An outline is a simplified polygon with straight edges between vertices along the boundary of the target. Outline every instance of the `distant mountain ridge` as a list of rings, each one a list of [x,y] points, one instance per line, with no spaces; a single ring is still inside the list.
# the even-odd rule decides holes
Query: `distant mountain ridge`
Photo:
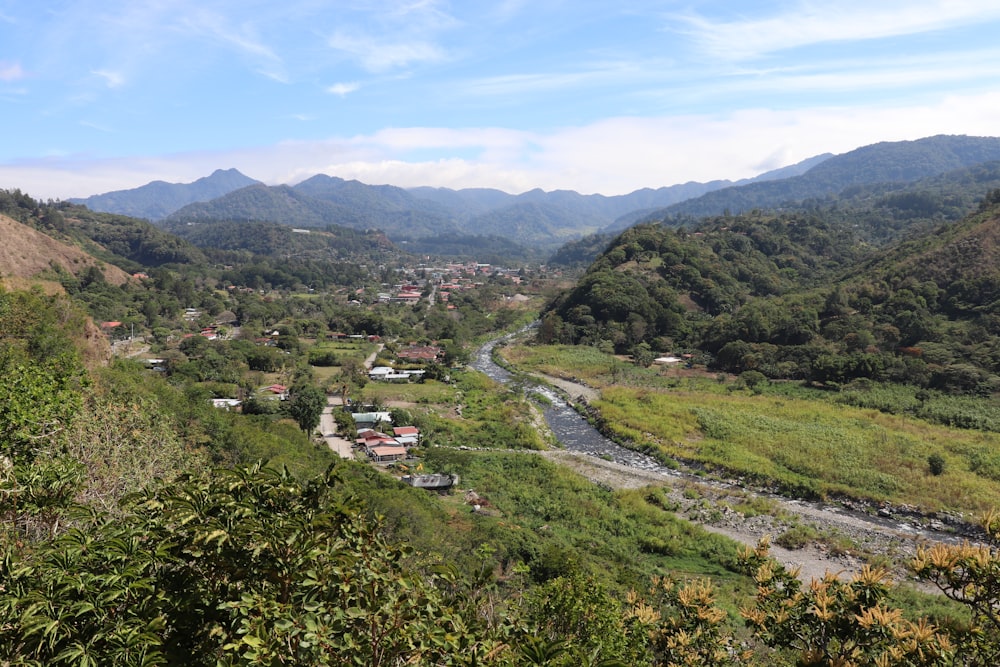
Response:
[[[302,227],[324,227],[332,224],[358,229],[380,229],[396,242],[422,241],[424,245],[445,242],[448,236],[503,238],[538,251],[547,252],[566,242],[596,231],[631,211],[653,209],[732,185],[731,181],[694,182],[655,189],[645,188],[626,195],[607,196],[598,194],[585,195],[569,190],[545,191],[537,189],[516,195],[485,188],[457,190],[425,187],[406,189],[388,185],[371,185],[321,174],[291,186],[265,186],[258,184],[228,193],[214,200],[189,204],[169,215],[163,222],[171,225],[185,221],[230,220],[265,221]],[[818,156],[803,163],[778,170],[784,173],[800,173],[824,157]],[[756,178],[773,178],[775,171]]]
[[[398,244],[453,236],[502,238],[544,253],[593,233],[615,233],[636,223],[671,218],[683,222],[710,215],[776,207],[837,195],[847,188],[883,183],[905,183],[1000,158],[1000,138],[939,135],[914,141],[878,143],[839,155],[824,154],[741,181],[692,182],[654,189],[646,188],[624,195],[581,194],[567,189],[548,192],[537,189],[515,195],[488,188],[456,189],[422,187],[407,189],[389,185],[372,185],[320,174],[294,185],[266,186],[233,170],[215,173],[208,179],[222,187],[222,175],[239,176],[226,182],[222,196],[185,203],[161,219],[167,222],[222,220],[264,221],[300,227],[343,226],[359,230],[378,229]],[[152,184],[136,190],[99,196],[124,201],[128,192],[152,198],[168,184]],[[158,215],[173,205],[164,200],[155,209]],[[145,217],[156,219],[151,205],[145,209]],[[227,189],[242,182],[244,187]]]
[[[962,168],[1000,159],[1000,138],[938,135],[913,141],[883,142],[863,147],[823,160],[802,174],[777,180],[762,180],[741,186],[724,188],[649,213],[641,218],[614,225],[605,231],[622,229],[636,222],[652,221],[681,216],[697,218],[731,212],[735,213],[758,208],[774,208],[790,203],[837,194],[850,187],[878,183],[908,183]]]
[[[372,185],[320,174],[294,185],[267,186],[233,169],[216,171],[212,175],[189,184],[171,184],[157,181],[133,190],[117,191],[69,201],[85,205],[93,210],[143,218],[158,222],[225,220],[267,221],[302,227],[344,226],[357,229],[381,229],[398,241],[439,238],[449,235],[504,237],[518,243],[550,249],[565,242],[600,229],[629,212],[653,210],[735,184],[730,181],[692,182],[658,188],[644,188],[623,196],[587,195],[565,190],[547,192],[537,189],[516,195],[489,188],[452,189],[425,187],[406,189],[389,185]],[[826,158],[820,155],[802,163],[767,173],[741,183],[804,171],[808,165]]]
[[[135,189],[115,191],[84,198],[69,199],[70,203],[81,204],[94,211],[113,213],[156,221],[163,219],[181,207],[194,202],[211,200],[236,190],[259,182],[234,169],[224,170],[220,169],[207,176],[187,184],[154,181]]]

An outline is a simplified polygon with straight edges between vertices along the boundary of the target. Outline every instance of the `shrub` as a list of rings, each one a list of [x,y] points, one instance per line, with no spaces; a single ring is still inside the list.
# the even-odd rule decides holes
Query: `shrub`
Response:
[[[938,476],[944,473],[945,469],[945,460],[940,454],[934,453],[929,456],[927,460],[930,472],[933,476]]]

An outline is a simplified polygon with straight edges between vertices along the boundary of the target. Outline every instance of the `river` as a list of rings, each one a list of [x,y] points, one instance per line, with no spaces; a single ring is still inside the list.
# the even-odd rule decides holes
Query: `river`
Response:
[[[911,552],[918,541],[940,541],[954,543],[968,526],[957,526],[959,534],[952,533],[936,521],[930,529],[909,517],[881,515],[847,508],[837,504],[797,500],[749,490],[747,492],[770,497],[789,513],[808,521],[849,534],[875,551],[900,549],[904,553]],[[559,392],[541,383],[531,386],[531,391],[544,396],[548,403],[544,408],[544,417],[556,440],[567,450],[642,471],[660,477],[666,482],[677,485],[688,479],[723,492],[735,490],[735,484],[713,480],[663,466],[651,457],[628,449],[606,438],[569,404]],[[489,342],[477,350],[470,366],[504,385],[516,381],[511,373],[493,361],[493,349],[524,332],[518,332]],[[760,536],[745,531],[743,526],[729,526],[727,530],[714,529],[747,544],[753,544]],[[803,565],[803,552],[793,554],[774,546],[772,553],[784,551],[786,564]],[[823,557],[804,572],[814,576],[830,563],[827,557]],[[852,567],[842,562],[837,566],[855,572],[862,562],[857,560]]]
[[[601,434],[558,393],[544,384],[536,384],[531,390],[545,397],[548,402],[543,411],[546,422],[559,443],[567,450],[581,453],[646,471],[660,473],[664,475],[678,475],[677,471],[661,465],[653,458],[618,445]],[[503,384],[510,384],[514,379],[511,373],[493,361],[493,350],[499,344],[506,343],[513,335],[491,341],[477,351],[470,366],[476,370]]]

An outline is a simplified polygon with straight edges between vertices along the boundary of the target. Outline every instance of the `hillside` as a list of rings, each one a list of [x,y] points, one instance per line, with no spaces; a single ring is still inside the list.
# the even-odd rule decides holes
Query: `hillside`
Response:
[[[332,225],[322,229],[296,230],[289,226],[271,222],[235,221],[220,220],[195,223],[167,223],[165,230],[199,247],[227,251],[247,251],[257,255],[287,258],[341,260],[383,260],[396,250],[383,234],[372,231],[364,232]]]
[[[135,189],[115,191],[84,198],[70,199],[69,202],[82,205],[94,211],[112,213],[151,220],[159,220],[187,204],[214,199],[241,188],[258,183],[235,169],[220,170],[208,176],[186,184],[155,181]]]
[[[958,392],[979,393],[1000,389],[1000,367],[994,359],[1000,340],[991,321],[1000,298],[1000,269],[996,263],[1000,224],[997,189],[984,202],[980,211],[955,223],[944,223],[886,251],[867,244],[852,220],[818,213],[755,214],[719,218],[685,230],[643,225],[627,230],[600,255],[577,285],[552,304],[539,335],[544,342],[590,343],[641,356],[684,350],[703,353],[714,368],[736,373],[753,370],[773,378],[805,379],[824,384],[849,382],[854,379],[887,380]]]
[[[642,219],[648,221],[670,218],[719,215],[726,211],[743,212],[756,208],[772,208],[790,205],[811,198],[820,199],[837,194],[850,187],[884,183],[909,183],[959,169],[1000,159],[1000,138],[988,137],[945,136],[941,135],[913,141],[878,143],[826,159],[799,176],[726,188],[649,213]]]
[[[811,215],[821,213],[827,220],[852,225],[863,242],[878,245],[896,242],[902,237],[924,232],[947,221],[957,221],[972,212],[989,191],[1000,187],[1000,161],[989,161],[939,174],[909,183],[870,183],[850,186],[835,194],[784,203],[780,211]],[[612,227],[592,236],[568,243],[553,254],[547,262],[554,265],[579,267],[589,264],[617,235],[613,227],[630,221],[622,219]],[[686,214],[665,218],[667,224],[695,225],[699,220]]]
[[[78,277],[91,270],[98,270],[107,282],[116,285],[125,284],[129,279],[129,275],[119,268],[101,261],[77,247],[59,241],[5,215],[0,214],[0,237],[3,241],[0,245],[0,265],[3,277],[11,276],[23,279],[41,277],[55,281],[56,275],[45,275],[56,266],[68,273]]]

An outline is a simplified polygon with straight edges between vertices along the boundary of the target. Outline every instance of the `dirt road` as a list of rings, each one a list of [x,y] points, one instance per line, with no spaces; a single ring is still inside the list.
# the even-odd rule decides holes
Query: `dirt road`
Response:
[[[334,409],[340,409],[343,400],[338,396],[328,395],[327,399],[327,403],[321,415],[319,429],[325,441],[332,451],[336,452],[342,458],[354,459],[354,451],[352,447],[353,442],[337,434],[337,428],[333,413]]]

